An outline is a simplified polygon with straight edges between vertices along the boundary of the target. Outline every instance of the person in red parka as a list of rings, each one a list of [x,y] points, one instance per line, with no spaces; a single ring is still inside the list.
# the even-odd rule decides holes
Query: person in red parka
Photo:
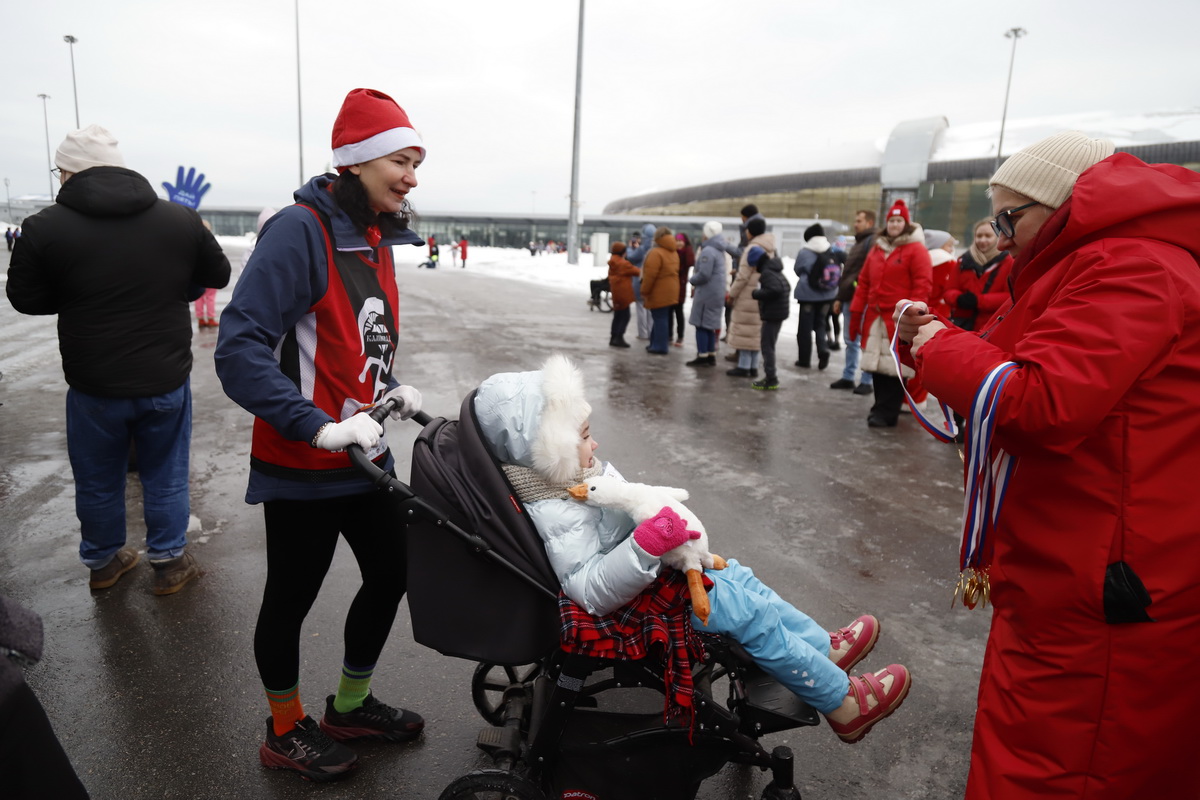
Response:
[[[991,537],[990,584],[994,611],[983,666],[966,796],[970,800],[1124,799],[1200,797],[1194,770],[1200,702],[1193,677],[1200,662],[1200,495],[1194,485],[1200,470],[1200,418],[1195,401],[1200,379],[1200,175],[1179,166],[1147,163],[1078,132],[1058,133],[1011,156],[990,180],[998,247],[1014,255],[1012,297],[980,333],[949,326],[914,305],[897,322],[926,387],[961,414],[967,414],[978,386],[998,364],[1016,364],[997,396],[990,459],[1003,452],[1016,461]]]
[[[948,315],[954,324],[967,330],[983,330],[999,307],[1010,298],[1008,284],[1013,262],[1012,256],[998,247],[998,238],[991,226],[991,218],[986,218],[974,224],[972,245],[959,261],[953,284],[943,295],[943,300],[949,309]]]
[[[613,309],[613,316],[610,332],[610,347],[630,348],[624,336],[631,314],[629,308],[635,301],[632,279],[641,275],[641,270],[625,258],[627,247],[623,242],[618,241],[611,244],[608,279]]]
[[[461,267],[465,269],[467,260],[468,244],[468,240],[464,237],[459,241],[458,245],[461,261]]]
[[[901,380],[911,377],[911,370],[906,368],[904,376],[897,376],[890,345],[894,329],[892,313],[897,300],[907,297],[927,300],[932,288],[932,269],[921,226],[912,223],[904,200],[897,200],[888,211],[884,231],[877,235],[862,269],[852,302],[849,335],[851,341],[863,335],[861,369],[873,374],[874,404],[866,421],[869,427],[895,427],[904,397]]]

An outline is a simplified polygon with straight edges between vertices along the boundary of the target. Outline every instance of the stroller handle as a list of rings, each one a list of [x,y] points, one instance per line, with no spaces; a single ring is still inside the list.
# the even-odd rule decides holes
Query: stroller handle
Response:
[[[382,425],[389,414],[395,407],[397,403],[395,399],[390,399],[374,407],[367,413],[373,420]],[[432,421],[433,417],[422,411],[417,411],[410,418],[415,422],[423,427]]]
[[[389,490],[398,492],[406,498],[415,496],[409,487],[374,464],[359,445],[352,443],[346,446],[346,452],[352,464],[368,477],[376,487],[388,486]],[[394,399],[376,405],[368,413],[371,419],[382,425],[397,403]],[[418,410],[410,419],[423,427],[433,419],[429,414]]]

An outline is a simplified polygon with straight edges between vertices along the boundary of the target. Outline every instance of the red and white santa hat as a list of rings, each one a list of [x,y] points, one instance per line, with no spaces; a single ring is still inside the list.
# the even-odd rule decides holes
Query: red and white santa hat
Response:
[[[903,218],[906,224],[910,224],[911,222],[909,211],[905,202],[901,199],[897,199],[887,213],[885,220],[895,216],[899,216]]]
[[[390,96],[372,89],[357,88],[348,93],[335,121],[332,133],[333,165],[340,174],[346,167],[379,158],[409,147],[419,148],[423,161],[426,153],[420,136],[412,125],[406,113]]]

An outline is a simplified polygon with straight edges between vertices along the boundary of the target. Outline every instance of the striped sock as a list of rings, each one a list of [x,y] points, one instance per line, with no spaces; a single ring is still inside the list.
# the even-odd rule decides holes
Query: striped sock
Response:
[[[294,727],[295,723],[304,718],[304,712],[299,696],[299,683],[287,690],[277,691],[264,687],[270,707],[275,735],[282,736]]]
[[[358,668],[344,662],[338,688],[333,704],[335,710],[340,713],[344,713],[360,707],[369,693],[369,687],[375,665],[363,668]]]

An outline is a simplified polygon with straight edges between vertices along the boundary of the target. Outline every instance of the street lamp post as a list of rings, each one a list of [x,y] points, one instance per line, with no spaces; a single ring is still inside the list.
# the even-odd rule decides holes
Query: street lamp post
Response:
[[[79,113],[74,61],[73,56],[73,45],[78,41],[76,37],[72,35],[64,35],[64,41],[68,43],[70,48],[71,68],[73,89],[75,110],[76,129],[81,128]]]
[[[294,7],[296,42],[297,101],[298,123],[298,159],[299,185],[303,186],[305,182],[305,174],[303,166],[303,136],[301,74],[300,51],[299,5],[299,0],[294,0]]]
[[[53,188],[53,165],[50,153],[50,143],[48,127],[48,118],[47,105],[46,101],[51,98],[48,94],[41,93],[36,95],[43,100],[47,162],[48,173],[50,192],[50,198],[53,202],[55,195]]]
[[[1015,50],[1018,39],[1027,34],[1025,29],[1018,27],[1013,27],[1005,32],[1004,36],[1013,40],[1004,104],[1001,123],[1000,134],[995,163],[995,169],[999,168],[1001,161],[1008,102],[1015,57]]]
[[[575,96],[573,149],[569,215],[567,233],[567,263],[575,266],[579,262],[580,236],[578,214],[579,209],[578,194],[579,160],[581,116],[581,85],[583,58],[584,24],[584,0],[579,1],[579,21],[577,51],[577,64]]]
[[[4,177],[4,182],[6,191],[7,221],[11,223],[12,219],[11,206],[11,198],[9,188],[10,181],[8,177]]]

